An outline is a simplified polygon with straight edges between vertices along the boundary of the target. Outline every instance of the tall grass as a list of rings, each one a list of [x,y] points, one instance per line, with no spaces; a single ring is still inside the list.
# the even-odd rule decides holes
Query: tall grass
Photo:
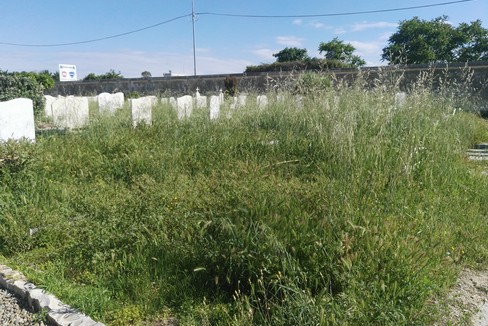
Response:
[[[121,325],[176,316],[182,325],[241,325],[430,324],[442,313],[431,303],[442,296],[455,279],[458,269],[464,266],[486,267],[488,261],[487,180],[465,161],[465,149],[487,137],[486,124],[474,114],[460,111],[454,100],[417,89],[410,94],[404,106],[395,107],[395,89],[382,87],[366,90],[359,84],[305,97],[301,108],[290,94],[283,102],[272,102],[266,109],[249,106],[223,113],[218,121],[209,121],[206,110],[197,110],[191,118],[179,121],[170,107],[157,106],[153,125],[132,127],[127,109],[112,117],[100,117],[82,132],[42,136],[35,145],[2,144],[0,157],[13,157],[0,164],[0,252],[10,264],[17,264],[29,277],[87,313],[110,324]]]

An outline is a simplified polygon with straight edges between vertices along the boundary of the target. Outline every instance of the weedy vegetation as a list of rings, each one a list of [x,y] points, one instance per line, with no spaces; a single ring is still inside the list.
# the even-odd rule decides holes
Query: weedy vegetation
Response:
[[[394,104],[398,83],[385,82],[370,89],[359,80],[346,88],[309,75],[302,77],[299,87],[315,81],[328,87],[302,97],[299,104],[291,93],[262,110],[253,105],[222,113],[219,119],[211,122],[205,109],[195,109],[193,117],[180,121],[171,107],[162,104],[154,109],[154,123],[133,128],[127,108],[110,117],[94,115],[94,120],[86,129],[69,133],[52,133],[39,136],[35,144],[7,142],[0,147],[0,258],[64,301],[108,325],[139,325],[174,318],[182,325],[430,325],[443,314],[441,302],[462,267],[483,268],[488,267],[488,177],[482,174],[487,165],[467,162],[465,151],[476,143],[488,140],[487,125],[468,102],[451,96],[447,86],[432,92],[426,77],[413,86],[403,105]]]

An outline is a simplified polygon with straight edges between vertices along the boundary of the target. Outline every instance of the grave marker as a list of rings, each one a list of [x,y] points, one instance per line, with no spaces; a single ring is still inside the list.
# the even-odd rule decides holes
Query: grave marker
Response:
[[[129,99],[129,105],[130,105],[133,124],[134,127],[141,123],[145,123],[149,125],[152,123],[152,108],[155,104],[157,99],[154,95],[135,99]]]
[[[257,97],[257,102],[258,108],[262,109],[267,107],[268,103],[268,100],[266,95],[260,95],[258,96]]]
[[[239,95],[238,98],[238,106],[240,107],[244,107],[246,105],[247,97],[246,95]]]
[[[4,102],[0,102],[0,141],[6,141],[10,139],[18,140],[25,139],[35,141],[35,133],[34,116],[33,103],[31,99],[21,98],[16,99]]]
[[[190,117],[192,112],[193,106],[193,100],[192,96],[188,95],[184,95],[186,96],[178,97],[177,100],[177,111],[178,119],[182,119]]]
[[[87,97],[79,97],[69,96],[67,97],[61,97],[55,100],[51,105],[52,109],[52,116],[54,125],[60,128],[73,129],[82,128],[88,123],[89,119],[89,105]]]
[[[207,108],[207,96],[203,96],[197,95],[196,98],[196,108]]]
[[[406,101],[406,93],[404,92],[400,92],[395,94],[395,107],[398,108],[403,107],[405,105]]]
[[[102,113],[115,113],[116,111],[124,106],[124,94],[121,92],[119,92],[114,94],[104,93],[99,94],[98,97],[99,111]]]
[[[210,101],[210,119],[213,120],[218,118],[219,117],[220,109],[220,98],[217,96],[211,96]]]
[[[52,117],[52,110],[51,106],[52,104],[56,99],[57,98],[49,95],[44,95],[45,101],[44,112],[46,117]]]

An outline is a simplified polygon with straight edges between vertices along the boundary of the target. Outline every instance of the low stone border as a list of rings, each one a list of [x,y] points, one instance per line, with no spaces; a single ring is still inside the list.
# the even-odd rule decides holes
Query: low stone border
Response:
[[[28,282],[24,275],[4,265],[0,265],[0,287],[15,294],[19,297],[27,302],[34,312],[39,312],[43,310],[47,311],[47,322],[52,325],[59,326],[104,326],[104,324],[94,321],[89,317],[66,305],[54,296]]]

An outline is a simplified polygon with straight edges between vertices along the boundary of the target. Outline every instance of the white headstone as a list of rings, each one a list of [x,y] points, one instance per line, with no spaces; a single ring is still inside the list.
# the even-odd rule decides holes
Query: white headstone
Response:
[[[268,100],[266,95],[261,95],[257,96],[257,103],[258,107],[262,109],[262,108],[266,108],[268,104]]]
[[[406,101],[406,93],[404,92],[400,92],[395,94],[395,107],[398,108],[403,107],[405,105]]]
[[[199,108],[207,108],[207,96],[202,96],[198,95],[197,97],[196,95],[196,107]]]
[[[210,119],[213,120],[218,118],[219,117],[220,109],[220,98],[217,96],[211,96],[210,101]]]
[[[34,116],[33,103],[31,99],[21,98],[16,99],[4,102],[0,102],[0,141],[6,141],[10,139],[19,140],[24,138],[30,140],[35,141],[35,133]]]
[[[157,96],[146,96],[143,98],[146,98],[150,100],[152,105],[152,106],[156,106],[157,105],[159,101]]]
[[[188,95],[186,95],[181,97],[177,98],[177,109],[178,119],[182,119],[186,117],[186,118],[191,116],[192,111],[193,107],[193,101],[192,96]]]
[[[60,128],[72,129],[84,127],[88,123],[89,119],[89,105],[87,97],[79,97],[69,96],[65,98],[62,97],[55,100],[52,104],[52,116],[54,125]]]
[[[295,98],[296,108],[301,109],[305,108],[304,107],[304,100],[303,96],[299,95],[296,95]]]
[[[119,109],[123,107],[124,103],[124,94],[121,92],[119,92],[114,94],[104,93],[99,94],[98,97],[99,111],[102,113],[114,113]]]
[[[52,117],[52,110],[51,106],[52,104],[56,99],[57,98],[49,95],[45,95],[44,97],[45,99],[45,103],[44,112],[46,117]]]
[[[238,98],[238,106],[240,107],[244,107],[246,104],[247,96],[245,95],[239,95]]]
[[[224,102],[224,95],[222,89],[220,89],[219,92],[219,99],[221,104],[225,103]]]
[[[152,108],[155,104],[155,99],[158,99],[154,96],[147,96],[149,97],[144,97],[136,99],[129,99],[129,105],[130,105],[133,124],[134,127],[143,122],[149,125],[152,123]]]
[[[232,99],[232,103],[230,105],[230,109],[233,110],[237,108],[238,106],[238,102],[237,97],[233,97]]]

